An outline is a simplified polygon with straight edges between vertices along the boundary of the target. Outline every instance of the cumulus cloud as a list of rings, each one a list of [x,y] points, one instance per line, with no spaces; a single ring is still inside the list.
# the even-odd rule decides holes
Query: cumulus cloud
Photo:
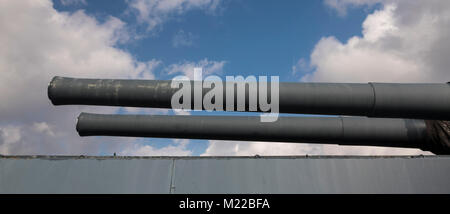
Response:
[[[174,36],[172,40],[172,43],[173,47],[188,47],[192,46],[196,37],[191,32],[187,32],[187,33],[182,30],[179,30]]]
[[[61,4],[65,6],[78,5],[87,5],[87,4],[86,0],[60,0]]]
[[[194,74],[195,68],[202,68],[202,73],[204,78],[206,74],[207,75],[216,74],[221,74],[226,63],[226,61],[216,61],[212,60],[212,61],[205,58],[205,59],[198,61],[199,62],[186,61],[176,64],[169,65],[166,69],[167,73],[171,75],[180,75],[180,74],[188,77],[192,80],[194,80]]]
[[[143,154],[142,150],[148,150],[153,148],[146,147],[140,148],[133,139],[97,137],[80,138],[75,130],[76,116],[82,111],[105,113],[115,113],[119,109],[112,107],[52,106],[47,96],[47,85],[53,76],[62,76],[96,78],[141,78],[150,79],[154,78],[153,70],[162,63],[156,59],[146,62],[137,61],[131,54],[116,47],[126,36],[125,23],[114,17],[110,17],[103,23],[79,10],[73,13],[59,12],[54,9],[51,0],[28,0],[16,1],[0,0],[0,30],[0,86],[0,131],[0,153],[5,155],[10,154],[85,154],[96,155],[104,153],[110,154],[114,151],[121,151],[126,150],[128,154]],[[155,154],[163,150],[153,150]]]
[[[4,126],[0,127],[0,134],[1,138],[0,145],[0,154],[7,154],[11,151],[11,147],[14,147],[14,144],[20,141],[22,137],[21,128],[20,126],[16,126],[6,125],[8,126]]]
[[[297,155],[408,155],[431,154],[431,153],[415,149],[388,148],[382,147],[343,146],[335,145],[306,144],[292,143],[257,142],[229,141],[224,141],[210,140],[206,151],[200,156],[255,156],[253,155],[270,156]]]
[[[350,7],[359,7],[364,5],[371,6],[372,6],[383,1],[384,0],[325,0],[324,3],[329,7],[335,9],[337,13],[341,16],[345,16],[347,13],[347,9]]]
[[[257,142],[226,141],[210,140],[208,146],[206,150],[201,156],[241,156],[266,155],[270,155],[274,156],[279,155],[294,155],[305,154],[320,153],[320,151],[315,151],[322,148],[300,144],[288,143]]]
[[[344,1],[325,1],[334,3],[330,5],[337,9],[347,7],[351,5],[356,6],[367,4],[382,3],[382,8],[367,16],[363,24],[363,36],[354,36],[344,43],[333,37],[322,38],[316,45],[311,55],[310,63],[313,71],[302,78],[302,81],[364,82],[444,82],[450,80],[450,73],[448,69],[450,61],[445,58],[450,54],[450,45],[447,40],[450,35],[450,2],[433,0],[429,1],[412,0],[408,1],[381,0],[375,1],[342,0]]]
[[[292,70],[291,74],[294,76],[301,75],[303,76],[306,73],[311,71],[311,68],[308,62],[305,58],[300,58],[297,62],[297,63],[292,66]]]
[[[221,0],[129,0],[128,2],[131,11],[137,15],[137,20],[142,23],[146,23],[149,31],[160,25],[175,15],[179,15],[187,12],[188,11],[197,9],[199,10],[203,10],[209,13],[213,13],[219,7]]]
[[[156,148],[148,145],[143,145],[138,143],[134,143],[130,146],[127,147],[119,153],[119,155],[128,156],[188,156],[192,155],[192,151],[188,150],[186,147],[189,142],[189,140],[185,139],[175,139],[174,141],[174,145],[170,145],[165,147],[160,148]]]

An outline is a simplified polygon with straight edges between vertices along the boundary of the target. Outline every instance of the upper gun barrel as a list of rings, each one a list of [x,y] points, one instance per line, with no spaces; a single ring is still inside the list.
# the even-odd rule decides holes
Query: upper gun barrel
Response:
[[[299,83],[281,82],[279,86],[279,113],[317,114],[334,115],[346,115],[376,117],[395,118],[450,120],[450,85],[445,83],[421,84],[379,83],[369,83],[365,84],[355,83]],[[48,87],[48,96],[54,105],[65,105],[72,104],[118,106],[164,108],[172,108],[171,101],[173,95],[180,89],[171,87],[171,80],[126,80],[104,79],[82,79],[59,77],[54,77]],[[229,84],[223,83],[223,105],[227,106],[226,91]],[[245,89],[245,102],[248,106],[249,97],[255,95],[250,94],[249,86]],[[202,97],[211,89],[203,88]],[[234,102],[236,104],[237,90],[234,90]],[[270,95],[271,88],[269,86],[267,94]],[[258,95],[257,105],[260,112]],[[192,85],[203,83],[196,81]],[[194,94],[194,87],[190,90]],[[195,108],[193,101],[191,108]],[[234,83],[233,89],[237,89]],[[272,99],[269,95],[268,101]],[[194,100],[194,95],[190,99]]]

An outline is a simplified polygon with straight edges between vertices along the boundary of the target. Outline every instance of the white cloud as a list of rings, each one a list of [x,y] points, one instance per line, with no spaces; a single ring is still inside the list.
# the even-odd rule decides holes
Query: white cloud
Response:
[[[189,140],[185,139],[175,139],[174,141],[175,145],[170,145],[165,147],[159,148],[155,148],[151,146],[147,145],[143,145],[139,143],[133,143],[132,146],[127,147],[117,155],[126,156],[188,156],[192,155],[192,151],[188,150],[186,147],[189,142]]]
[[[33,122],[32,128],[34,131],[43,133],[53,137],[55,134],[49,125],[45,122],[35,122],[34,124]]]
[[[191,32],[187,32],[187,33],[182,30],[179,30],[174,36],[172,40],[172,43],[173,47],[189,47],[193,45],[194,40],[196,37]]]
[[[242,156],[265,155],[294,155],[307,154],[318,153],[315,146],[311,146],[304,144],[284,143],[262,142],[256,142],[234,141],[226,141],[210,140],[208,147],[205,152],[201,156]]]
[[[0,128],[3,141],[3,143],[10,144],[15,143],[21,140],[21,128],[16,126],[5,126],[5,127]]]
[[[162,63],[160,60],[156,60],[154,59],[147,62],[137,62],[134,74],[133,73],[132,78],[147,79],[155,79],[154,72]]]
[[[219,6],[221,0],[128,0],[130,10],[137,14],[137,20],[142,23],[146,23],[149,31],[160,25],[175,15],[179,15],[195,9],[203,10],[210,13],[214,12]]]
[[[86,0],[60,0],[61,4],[65,6],[76,5],[87,5],[87,4]]]
[[[292,73],[291,73],[293,76],[300,75],[298,74],[302,75],[306,73],[311,71],[310,65],[309,64],[307,60],[303,58],[300,58],[295,65],[292,66]]]
[[[373,4],[377,2],[382,3],[382,8],[367,16],[363,24],[363,37],[355,36],[343,43],[332,37],[322,38],[317,44],[311,55],[311,65],[315,71],[303,77],[303,81],[365,82],[447,82],[450,78],[450,73],[448,69],[450,65],[450,61],[446,59],[450,54],[450,44],[447,40],[450,36],[450,1],[440,1],[436,0],[424,1],[418,0],[400,1],[388,0],[370,1],[345,0],[341,1],[325,1],[334,2],[331,6],[337,9],[352,6],[360,6],[364,4]]]
[[[347,12],[348,7],[359,7],[365,5],[372,6],[383,1],[384,0],[325,0],[324,2],[327,6],[332,8],[336,10],[340,16],[344,16],[348,13]]]
[[[194,80],[194,68],[198,68],[201,67],[202,69],[203,78],[207,75],[216,74],[221,74],[226,63],[226,61],[211,61],[205,58],[205,59],[201,60],[197,62],[187,61],[181,63],[169,65],[166,69],[167,73],[171,75],[177,74],[181,74],[186,76],[190,78],[192,80]]]
[[[431,153],[422,151],[417,149],[387,148],[383,147],[342,146],[336,145],[307,144],[299,143],[285,143],[263,142],[228,141],[210,140],[206,151],[200,155],[205,156],[252,156],[256,155],[267,156],[298,155],[408,155],[431,154]]]
[[[22,127],[7,125],[9,126],[6,126],[0,127],[0,138],[1,136],[0,145],[0,154],[8,154],[11,149],[14,145],[13,144],[20,141],[22,137],[21,128]]]
[[[191,111],[190,110],[178,109],[173,109],[173,113],[176,115],[191,115]]]

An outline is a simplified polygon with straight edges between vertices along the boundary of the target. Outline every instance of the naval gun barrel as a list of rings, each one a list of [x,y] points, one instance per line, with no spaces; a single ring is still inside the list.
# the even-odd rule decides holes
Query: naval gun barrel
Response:
[[[448,144],[446,148],[431,142],[429,128],[425,120],[381,118],[353,117],[279,117],[276,122],[260,122],[260,117],[256,116],[203,116],[161,115],[112,115],[81,113],[78,118],[76,128],[80,136],[114,136],[137,137],[172,138],[223,140],[257,141],[331,144],[365,146],[375,146],[409,148],[417,148],[439,154],[450,154]]]
[[[421,84],[375,83],[362,84],[358,83],[300,83],[280,82],[279,87],[279,113],[342,115],[394,118],[425,119],[436,120],[450,120],[450,84],[446,83]],[[48,97],[54,105],[94,105],[140,107],[161,108],[172,108],[171,102],[172,96],[180,89],[171,87],[171,80],[128,80],[106,79],[82,79],[59,77],[54,77],[48,87]],[[223,82],[223,103],[225,107],[228,103],[225,96],[227,88],[234,89],[234,97],[233,104],[236,104],[237,90],[237,85]],[[249,97],[257,97],[257,111],[261,111],[259,97],[251,92],[246,84],[245,91],[245,110],[248,110]],[[199,84],[201,87],[202,81],[191,81],[192,102],[191,109],[194,109],[194,85]],[[272,100],[270,83],[268,83],[268,102]],[[203,87],[202,92],[202,97],[211,89]],[[258,88],[257,94],[261,93]]]

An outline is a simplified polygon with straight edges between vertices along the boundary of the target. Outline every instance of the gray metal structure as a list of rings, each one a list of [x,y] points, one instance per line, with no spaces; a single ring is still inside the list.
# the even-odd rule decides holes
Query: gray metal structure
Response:
[[[192,193],[338,193],[450,193],[450,156],[361,157],[353,156],[342,157],[324,156],[296,157],[292,156],[288,157],[83,157],[47,156],[0,156],[0,193]]]
[[[284,82],[279,84],[279,113],[286,113],[340,115],[397,118],[427,119],[450,120],[450,84],[412,84],[378,83],[361,84],[351,83],[292,83]],[[167,108],[172,108],[171,103],[172,95],[179,89],[171,87],[171,81],[161,80],[125,80],[103,79],[81,79],[61,77],[54,77],[48,87],[48,96],[54,105],[66,105],[70,104],[85,105],[125,106],[136,107]],[[202,82],[192,82],[192,93],[195,83],[201,86]],[[248,104],[249,86],[245,93]],[[228,84],[223,83],[224,95]],[[237,86],[233,84],[236,100]],[[210,89],[203,89],[203,94],[207,93]],[[226,96],[222,102],[226,105]]]

